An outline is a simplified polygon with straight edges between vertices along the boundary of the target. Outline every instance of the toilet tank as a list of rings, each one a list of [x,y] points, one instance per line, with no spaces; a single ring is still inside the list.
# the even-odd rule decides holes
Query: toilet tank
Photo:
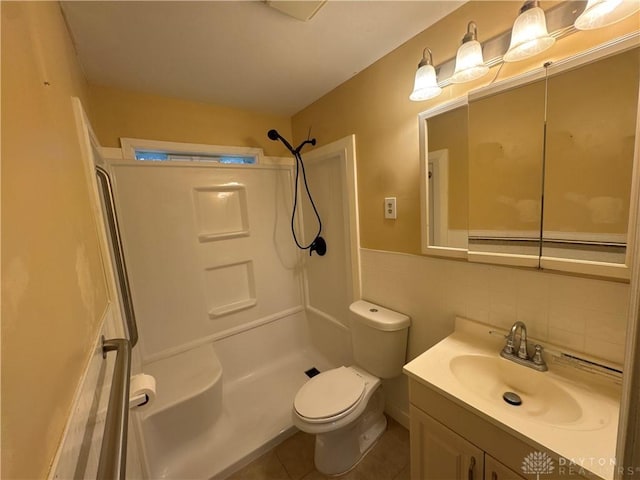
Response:
[[[408,331],[410,324],[410,317],[360,299],[350,305],[351,335],[353,353],[355,364],[363,368],[370,373],[381,378],[392,378],[400,375],[405,362]]]

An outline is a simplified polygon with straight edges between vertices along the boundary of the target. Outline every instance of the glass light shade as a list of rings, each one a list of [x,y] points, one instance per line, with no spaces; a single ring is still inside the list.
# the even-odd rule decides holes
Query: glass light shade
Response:
[[[575,21],[575,28],[579,30],[585,30],[594,29],[607,26],[622,20],[628,17],[640,9],[640,2],[637,0],[589,0],[583,13]]]
[[[523,60],[538,54],[550,48],[555,42],[555,38],[550,36],[547,30],[544,11],[539,7],[533,7],[521,13],[516,20],[512,30],[510,46],[502,59],[506,62],[511,62]]]
[[[450,77],[450,81],[457,84],[471,81],[480,78],[488,73],[489,67],[485,65],[483,58],[482,49],[480,44],[477,40],[473,40],[463,43],[459,48],[456,57],[455,69],[454,74]]]
[[[436,74],[434,66],[427,63],[427,65],[420,66],[416,72],[413,92],[410,94],[409,99],[413,101],[421,101],[436,97],[443,91],[437,84]]]

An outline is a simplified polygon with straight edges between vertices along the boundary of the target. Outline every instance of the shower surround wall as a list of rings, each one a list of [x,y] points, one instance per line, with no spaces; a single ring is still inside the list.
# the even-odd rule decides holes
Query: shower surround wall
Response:
[[[112,160],[110,164],[133,299],[140,332],[139,350],[143,372],[155,376],[158,385],[155,403],[135,415],[149,478],[222,478],[294,432],[290,409],[296,392],[308,379],[304,372],[314,366],[322,371],[335,366],[311,346],[304,304],[303,258],[291,240],[290,213],[292,198],[292,170],[289,164],[268,163],[242,166],[199,163],[151,162]],[[341,225],[327,219],[327,232],[338,238],[345,238]],[[340,204],[320,196],[318,206],[321,211],[340,209]],[[327,274],[335,277],[343,266],[330,263]],[[337,257],[340,247],[336,241],[328,258]],[[339,177],[332,182],[341,186]]]
[[[149,478],[223,478],[294,432],[290,409],[296,392],[308,379],[304,372],[314,366],[321,371],[338,366],[312,347],[309,330],[319,326],[306,323],[305,298],[312,298],[315,310],[325,317],[337,316],[336,322],[345,322],[347,308],[355,291],[348,281],[351,277],[349,243],[349,207],[343,201],[346,182],[340,168],[346,164],[340,153],[312,158],[308,165],[319,191],[319,181],[334,187],[318,193],[316,200],[332,248],[326,256],[310,258],[298,252],[291,238],[292,170],[290,165],[266,163],[240,166],[199,163],[151,162],[112,160],[110,164],[133,299],[140,332],[141,371],[157,378],[157,396],[153,405],[136,415]],[[308,295],[322,286],[322,294]],[[349,335],[344,325],[338,334]],[[310,274],[304,283],[303,268]]]
[[[299,312],[302,308],[302,284],[300,258],[290,239],[291,168],[287,166],[190,165],[156,162],[127,161],[112,163],[115,191],[134,303],[140,326],[140,347],[143,363],[148,363],[212,341],[252,326]]]

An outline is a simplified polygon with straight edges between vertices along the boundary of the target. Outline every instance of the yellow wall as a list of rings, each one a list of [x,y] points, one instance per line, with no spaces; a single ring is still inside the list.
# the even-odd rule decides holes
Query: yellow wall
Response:
[[[268,130],[276,128],[285,138],[291,138],[291,124],[289,116],[272,115],[227,107],[105,87],[90,86],[91,111],[90,115],[93,128],[101,144],[110,147],[119,147],[121,137],[193,143],[255,147],[263,148],[266,155],[290,155],[280,142],[271,141],[267,137]]]
[[[2,228],[2,427],[2,478],[45,478],[62,435],[77,385],[87,363],[108,298],[93,216],[90,205],[71,104],[71,95],[85,97],[86,85],[77,63],[57,2],[28,3],[1,2],[1,50],[2,72],[1,84]],[[45,77],[51,86],[42,85]]]
[[[356,134],[361,247],[420,254],[420,231],[418,113],[464,94],[467,90],[485,85],[496,76],[497,66],[484,78],[471,83],[447,87],[441,96],[426,102],[412,102],[407,98],[413,86],[413,78],[424,47],[431,47],[435,65],[454,57],[468,22],[473,19],[478,24],[480,41],[486,40],[511,28],[520,6],[517,2],[471,1],[407,42],[297,114],[293,118],[293,135],[298,142],[305,137],[310,126],[320,146],[350,134]],[[556,60],[639,28],[638,15],[612,26],[589,32],[579,32],[559,41],[552,49],[530,60],[503,65],[497,79],[503,79],[541,65],[545,60]],[[384,196],[397,196],[398,220],[384,220],[383,215],[383,200]],[[551,6],[551,2],[542,2],[543,9]]]

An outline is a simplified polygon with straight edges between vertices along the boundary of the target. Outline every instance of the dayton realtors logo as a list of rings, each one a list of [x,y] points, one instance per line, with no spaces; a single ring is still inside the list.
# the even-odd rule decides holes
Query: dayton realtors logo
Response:
[[[532,452],[523,459],[521,468],[524,474],[535,474],[537,480],[540,480],[540,474],[551,474],[554,469],[554,463],[551,457],[544,452]]]

